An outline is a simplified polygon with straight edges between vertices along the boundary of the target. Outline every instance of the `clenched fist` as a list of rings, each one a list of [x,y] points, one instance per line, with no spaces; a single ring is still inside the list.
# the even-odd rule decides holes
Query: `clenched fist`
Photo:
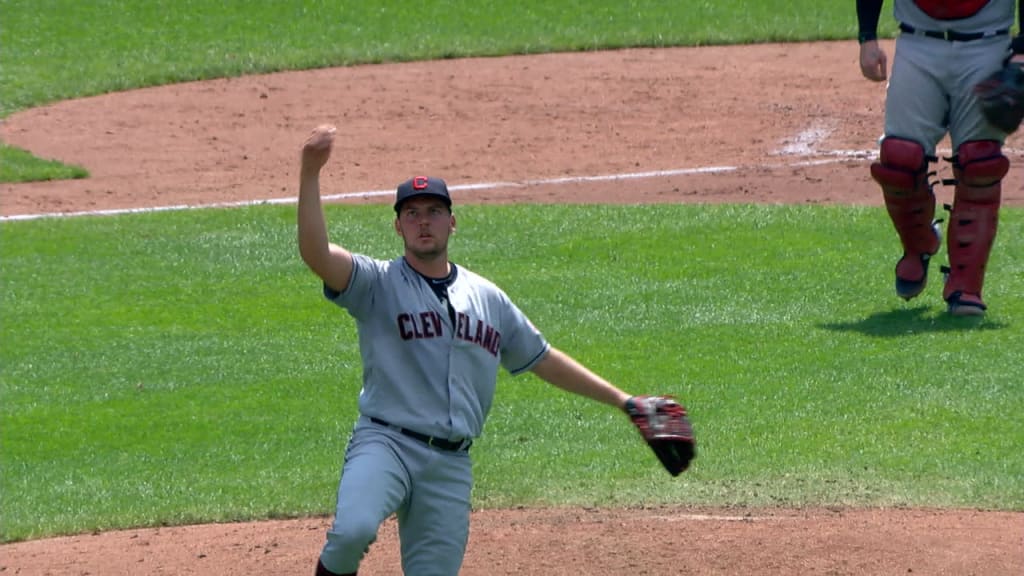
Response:
[[[326,163],[330,156],[336,131],[335,126],[328,124],[324,124],[315,128],[305,142],[302,149],[302,169],[305,171],[319,171]]]

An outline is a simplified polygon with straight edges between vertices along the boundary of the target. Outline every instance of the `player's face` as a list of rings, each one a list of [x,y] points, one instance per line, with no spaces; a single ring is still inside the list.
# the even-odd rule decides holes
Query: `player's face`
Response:
[[[403,237],[406,251],[424,261],[447,255],[448,239],[455,227],[455,218],[443,201],[432,198],[412,198],[403,204],[396,220],[396,230]]]

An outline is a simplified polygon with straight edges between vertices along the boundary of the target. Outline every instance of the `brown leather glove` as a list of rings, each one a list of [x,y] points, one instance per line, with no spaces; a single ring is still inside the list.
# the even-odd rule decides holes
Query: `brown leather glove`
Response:
[[[671,396],[633,396],[625,403],[625,410],[645,441],[651,448],[661,463],[672,476],[677,476],[687,469],[691,461],[696,456],[694,435],[688,418],[686,409]]]

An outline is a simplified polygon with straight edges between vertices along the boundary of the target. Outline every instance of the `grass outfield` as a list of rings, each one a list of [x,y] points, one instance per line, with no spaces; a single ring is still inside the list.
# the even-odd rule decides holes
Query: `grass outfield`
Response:
[[[885,213],[872,207],[661,206],[462,207],[453,258],[500,283],[554,343],[632,392],[678,394],[690,407],[700,443],[698,460],[684,476],[670,480],[621,414],[543,385],[534,376],[502,377],[495,409],[475,452],[477,506],[670,503],[912,505],[1024,510],[1024,398],[1020,386],[1024,277],[1024,218],[1020,209],[1004,210],[986,293],[992,311],[984,321],[948,318],[941,309],[936,281],[920,299],[906,305],[890,294],[894,243]],[[354,327],[346,315],[320,299],[318,283],[296,255],[293,208],[265,207],[0,223],[0,541],[112,528],[329,513],[360,379]],[[608,48],[853,38],[855,10],[847,0],[676,2],[405,2],[126,0],[110,2],[0,0],[0,117],[42,103],[167,82],[366,62]],[[386,210],[376,207],[328,207],[331,221],[353,223],[349,246],[383,258],[399,251]],[[44,162],[0,144],[0,181],[84,176],[83,169]],[[885,14],[882,34],[894,28]]]
[[[527,0],[516,2],[461,0],[406,2],[367,2],[351,0],[281,0],[257,3],[247,0],[128,0],[83,2],[79,0],[0,0],[0,42],[5,48],[0,75],[0,115],[40,103],[149,85],[285,70],[394,61],[644,46],[691,45],[854,38],[857,32],[854,8],[847,0],[719,0],[714,2],[666,0],[613,1]],[[894,30],[892,23],[882,22],[882,32]]]
[[[501,377],[496,407],[475,452],[477,506],[670,503],[768,505],[826,504],[940,506],[1024,510],[1024,400],[1019,379],[1024,337],[1024,219],[1020,210],[1006,210],[989,280],[991,313],[983,320],[950,318],[940,305],[939,282],[909,306],[891,295],[892,244],[885,214],[876,208],[659,205],[655,206],[467,206],[460,209],[460,233],[453,246],[454,260],[499,282],[553,342],[631,392],[677,394],[691,409],[701,452],[691,471],[674,480],[664,473],[622,414],[547,386],[533,376]],[[293,207],[261,207],[3,223],[0,274],[3,346],[0,350],[2,538],[12,540],[118,527],[325,514],[332,510],[337,476],[361,377],[354,325],[345,313],[321,299],[318,282],[296,255]],[[382,206],[329,206],[327,218],[348,228],[335,239],[376,257],[393,257],[400,248]]]

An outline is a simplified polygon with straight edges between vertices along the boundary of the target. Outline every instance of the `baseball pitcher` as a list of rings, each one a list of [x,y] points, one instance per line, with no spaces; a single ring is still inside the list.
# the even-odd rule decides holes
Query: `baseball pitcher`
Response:
[[[530,371],[556,387],[623,410],[672,476],[685,471],[694,455],[694,438],[685,408],[669,396],[630,396],[551,345],[504,292],[492,282],[448,260],[448,245],[457,225],[447,184],[440,178],[417,176],[397,186],[393,229],[404,245],[404,255],[389,261],[375,260],[330,242],[320,199],[320,172],[331,154],[336,128],[326,125],[316,128],[303,145],[297,215],[299,252],[306,265],[322,279],[324,297],[355,318],[363,368],[358,417],[347,447],[339,485],[335,515],[316,567],[316,576],[355,574],[382,521],[396,513],[404,573],[419,576],[455,576],[459,572],[468,539],[472,481],[471,446],[482,430],[493,400],[498,370],[502,368],[515,375]]]

